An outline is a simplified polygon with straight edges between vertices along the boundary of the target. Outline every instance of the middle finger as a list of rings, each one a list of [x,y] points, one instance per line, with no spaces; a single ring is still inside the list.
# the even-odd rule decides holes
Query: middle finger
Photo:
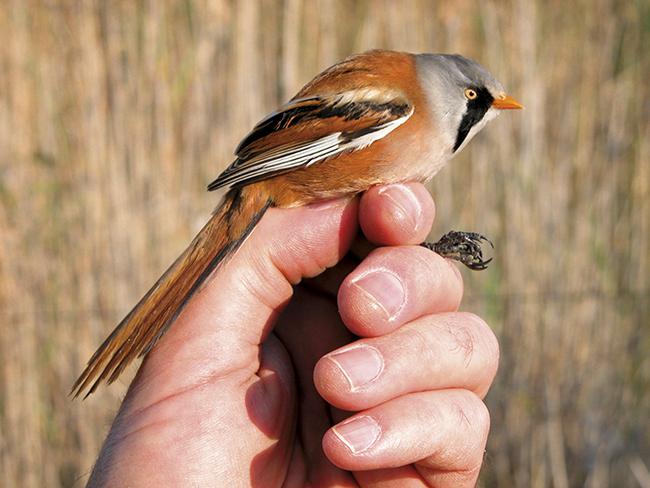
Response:
[[[320,395],[331,404],[341,409],[355,411],[372,407],[394,398],[413,392],[451,388],[462,388],[472,391],[482,398],[486,394],[494,378],[498,365],[498,342],[488,325],[475,314],[457,312],[425,316],[412,322],[389,334],[379,337],[362,339],[332,352],[320,359],[314,370],[314,382]]]

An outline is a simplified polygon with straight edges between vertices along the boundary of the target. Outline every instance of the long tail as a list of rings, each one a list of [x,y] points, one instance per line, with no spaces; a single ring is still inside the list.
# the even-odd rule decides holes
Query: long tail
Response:
[[[71,394],[75,397],[88,388],[87,398],[104,380],[111,384],[131,361],[148,353],[180,313],[193,295],[223,260],[233,253],[250,233],[272,203],[269,199],[265,199],[249,188],[230,190],[210,219],[184,251],[107,338],[90,359],[85,369],[72,387]]]

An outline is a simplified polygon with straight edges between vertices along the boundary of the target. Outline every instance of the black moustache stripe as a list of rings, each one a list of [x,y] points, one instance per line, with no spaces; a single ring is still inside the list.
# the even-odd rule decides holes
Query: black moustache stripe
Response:
[[[484,86],[479,88],[471,88],[477,92],[477,96],[475,99],[467,101],[467,108],[464,114],[459,127],[455,144],[453,150],[454,153],[462,144],[468,135],[472,127],[478,123],[485,115],[491,106],[494,99],[487,89]]]

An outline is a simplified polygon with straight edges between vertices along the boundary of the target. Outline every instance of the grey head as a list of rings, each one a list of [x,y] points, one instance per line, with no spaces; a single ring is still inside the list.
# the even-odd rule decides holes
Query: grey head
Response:
[[[486,69],[477,62],[459,55],[441,54],[420,54],[415,56],[418,74],[430,106],[433,119],[440,132],[441,139],[451,155],[460,151],[485,125],[489,121],[496,117],[502,109],[522,108],[522,106],[511,97],[507,96],[501,83]]]

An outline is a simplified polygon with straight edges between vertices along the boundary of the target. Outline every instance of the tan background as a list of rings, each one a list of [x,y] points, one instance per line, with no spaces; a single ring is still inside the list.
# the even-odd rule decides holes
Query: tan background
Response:
[[[216,203],[204,186],[229,162],[232,149],[253,123],[325,67],[351,53],[378,46],[416,51],[460,52],[482,61],[527,108],[498,118],[432,184],[439,211],[434,236],[452,228],[479,230],[497,243],[495,262],[487,272],[467,274],[464,308],[485,315],[500,337],[502,352],[500,374],[488,400],[494,421],[481,484],[502,487],[650,487],[650,6],[648,1],[362,1],[176,1],[108,2],[4,0],[0,2],[0,485],[4,487],[83,486],[128,379],[81,402],[66,397],[70,386],[93,349],[189,240]]]

